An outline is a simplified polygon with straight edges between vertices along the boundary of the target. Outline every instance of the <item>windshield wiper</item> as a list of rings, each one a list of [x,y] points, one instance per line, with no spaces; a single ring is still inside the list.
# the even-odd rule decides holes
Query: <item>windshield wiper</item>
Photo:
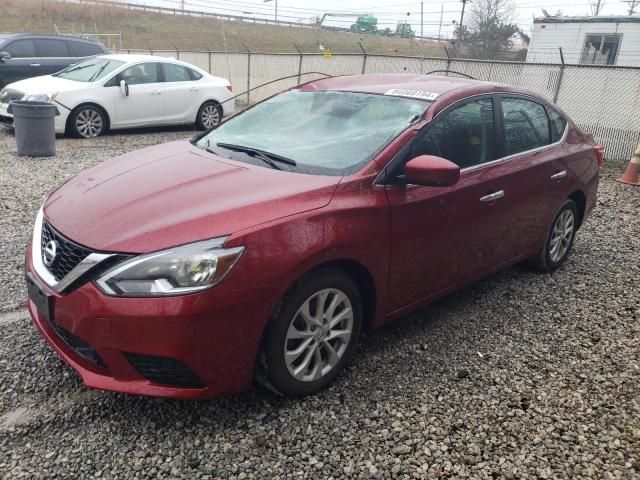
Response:
[[[280,168],[275,165],[274,161],[294,166],[298,165],[295,160],[272,153],[246,146],[237,145],[225,143],[216,143],[217,146],[230,150],[245,153],[253,157],[261,159],[266,163],[275,168]]]
[[[88,65],[80,65],[73,67],[68,68],[61,71],[55,74],[57,76],[63,73],[68,73],[90,67],[95,66],[95,64],[92,64]]]
[[[89,82],[91,82],[95,79],[99,77],[99,76],[109,64],[109,62],[106,62],[89,80]]]

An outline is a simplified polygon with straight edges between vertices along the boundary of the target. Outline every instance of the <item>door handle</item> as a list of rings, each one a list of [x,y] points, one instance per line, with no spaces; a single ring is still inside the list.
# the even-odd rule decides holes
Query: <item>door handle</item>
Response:
[[[480,201],[485,202],[490,202],[504,197],[504,190],[501,190],[484,196],[480,198]]]
[[[42,65],[38,63],[37,63],[31,63],[30,66],[33,67],[38,67]]]
[[[156,91],[152,91],[151,94],[154,95],[159,95],[163,92],[157,90]]]
[[[191,87],[190,90],[191,91],[196,92],[194,91],[198,91],[198,88],[196,87]]]
[[[566,177],[567,175],[567,170],[563,170],[553,174],[550,178],[550,179],[555,180],[559,180]]]

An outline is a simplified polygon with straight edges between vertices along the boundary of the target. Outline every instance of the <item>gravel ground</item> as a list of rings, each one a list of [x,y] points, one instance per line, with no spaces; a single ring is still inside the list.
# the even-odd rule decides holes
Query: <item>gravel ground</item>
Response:
[[[640,472],[640,305],[639,300],[640,190],[613,182],[625,167],[620,163],[606,164],[601,184],[599,207],[580,232],[571,259],[554,275],[540,275],[519,267],[510,268],[363,338],[354,362],[328,391],[302,400],[285,400],[257,387],[245,393],[213,401],[185,402],[127,396],[85,389],[76,375],[49,350],[18,306],[25,296],[22,278],[22,252],[30,236],[32,222],[44,194],[74,173],[119,153],[149,144],[191,136],[188,130],[115,135],[90,141],[59,140],[59,156],[49,160],[19,159],[13,153],[12,138],[0,132],[0,239],[8,262],[0,263],[0,330],[0,476],[7,478],[437,478],[639,478]]]

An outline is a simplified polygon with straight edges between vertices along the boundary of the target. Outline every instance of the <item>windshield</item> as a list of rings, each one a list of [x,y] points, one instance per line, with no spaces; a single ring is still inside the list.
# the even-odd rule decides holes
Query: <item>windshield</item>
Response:
[[[70,66],[55,74],[54,76],[65,79],[83,82],[92,82],[100,79],[126,63],[125,62],[106,58],[95,57]]]
[[[360,169],[394,138],[412,123],[418,120],[430,105],[427,101],[382,95],[337,91],[303,92],[299,90],[290,90],[263,102],[224,123],[197,142],[198,146],[233,159],[265,165],[252,155],[229,149],[229,145],[246,147],[288,159],[290,163],[278,166],[295,172],[329,175],[348,175]]]

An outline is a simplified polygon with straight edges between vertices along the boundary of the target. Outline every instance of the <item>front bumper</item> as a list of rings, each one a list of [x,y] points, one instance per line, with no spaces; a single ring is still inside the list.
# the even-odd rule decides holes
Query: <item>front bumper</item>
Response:
[[[86,386],[125,393],[189,399],[220,396],[244,390],[252,384],[255,359],[263,329],[280,293],[278,285],[240,290],[225,289],[224,283],[202,293],[164,298],[123,298],[105,296],[90,282],[65,295],[57,294],[47,287],[34,271],[29,247],[26,258],[26,272],[42,290],[52,298],[52,321],[47,320],[32,300],[28,300],[27,307],[34,323],[46,340],[62,359],[78,372]]]

